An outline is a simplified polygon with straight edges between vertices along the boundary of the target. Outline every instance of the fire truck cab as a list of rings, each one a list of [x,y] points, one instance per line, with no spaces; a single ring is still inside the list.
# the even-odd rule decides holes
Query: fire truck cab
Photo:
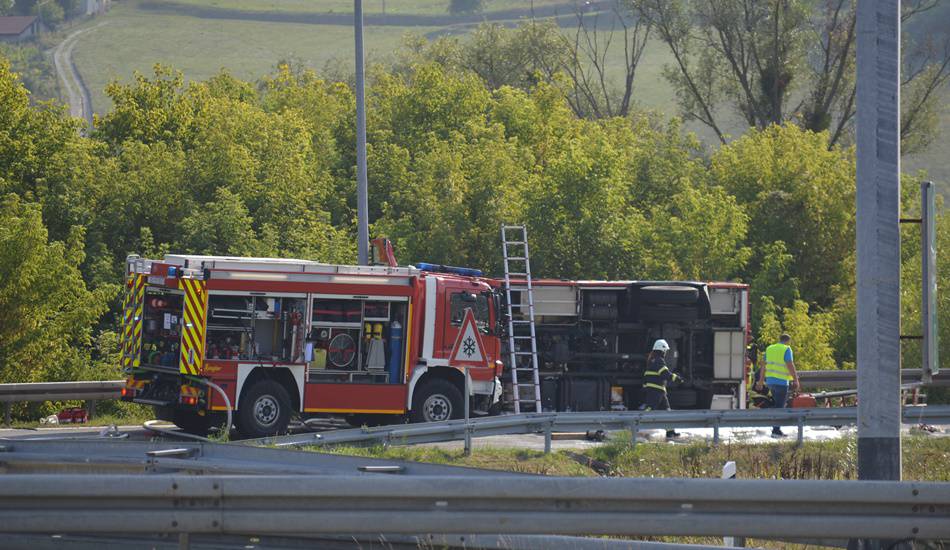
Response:
[[[416,267],[330,265],[304,260],[167,254],[161,261],[129,256],[126,300],[123,304],[122,363],[128,379],[122,399],[155,406],[158,416],[192,432],[205,432],[214,423],[220,424],[229,406],[234,412],[234,423],[244,437],[258,437],[285,432],[292,417],[340,415],[353,424],[402,421],[437,421],[462,417],[466,375],[473,410],[489,411],[501,398],[497,295],[475,270],[420,264]],[[451,356],[468,311],[472,312],[481,347],[477,362],[460,367]]]

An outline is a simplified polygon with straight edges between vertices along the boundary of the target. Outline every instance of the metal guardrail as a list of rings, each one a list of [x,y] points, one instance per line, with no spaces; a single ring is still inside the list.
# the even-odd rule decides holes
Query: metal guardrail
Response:
[[[125,380],[114,380],[112,381],[83,381],[0,384],[0,402],[13,402],[59,400],[93,400],[118,398],[120,390],[125,384]]]
[[[800,382],[804,388],[841,389],[851,389],[857,387],[857,370],[828,370],[824,371],[798,371]],[[922,369],[901,369],[901,384],[921,383]],[[926,386],[939,386],[943,387],[950,386],[950,371],[942,371],[933,377],[933,381]]]
[[[249,440],[241,443],[270,445],[279,447],[301,446],[387,444],[416,444],[465,439],[469,437],[535,433],[543,433],[545,437],[545,451],[550,452],[552,432],[630,430],[635,444],[637,431],[643,429],[714,428],[714,442],[719,442],[719,428],[739,427],[796,426],[798,430],[798,441],[802,442],[804,426],[838,426],[855,424],[857,420],[857,407],[831,408],[678,411],[543,413],[480,418],[468,421],[457,420],[435,423],[400,425],[300,434]],[[950,424],[950,406],[906,406],[903,410],[903,422],[910,424]]]
[[[469,477],[337,476],[186,476],[0,475],[0,533],[190,533],[280,535],[335,533],[425,533],[725,536],[926,539],[950,538],[950,483],[847,481],[588,478],[485,476],[476,483]]]
[[[125,384],[125,380],[114,380],[110,381],[83,381],[0,384],[0,403],[4,403],[4,425],[11,425],[11,412],[12,404],[19,402],[85,400],[90,403],[90,413],[94,412],[94,402],[98,400],[109,400],[119,398],[121,389]]]
[[[126,550],[130,548],[147,548],[153,550],[231,550],[239,548],[261,548],[278,550],[361,550],[368,549],[405,550],[435,549],[446,550],[707,550],[726,550],[723,546],[638,541],[634,540],[550,535],[400,535],[384,534],[362,535],[316,535],[291,537],[283,536],[199,535],[85,535],[59,534],[54,536],[31,534],[0,535],[0,547],[35,550]]]
[[[370,458],[219,443],[134,441],[107,439],[18,439],[0,439],[0,470],[8,474],[66,474],[89,473],[121,475],[143,474],[197,473],[219,475],[369,475],[390,474],[413,476],[513,477],[527,475],[463,467],[395,460]]]

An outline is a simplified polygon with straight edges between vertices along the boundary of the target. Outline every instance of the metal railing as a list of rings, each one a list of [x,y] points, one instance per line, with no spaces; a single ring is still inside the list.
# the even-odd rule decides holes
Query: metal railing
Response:
[[[335,476],[190,476],[0,475],[0,533],[191,533],[281,535],[332,533],[425,533],[718,536],[937,539],[950,537],[950,483],[847,481],[591,478],[484,476],[475,481],[471,477]]]
[[[99,400],[109,400],[119,398],[121,389],[125,384],[125,380],[113,380],[111,381],[82,381],[0,384],[0,403],[4,403],[4,423],[9,426],[11,422],[11,409],[13,403],[22,402],[82,400],[92,402]]]
[[[518,476],[522,474],[400,460],[383,459],[219,443],[134,441],[110,439],[73,439],[39,437],[27,439],[0,439],[0,470],[7,474],[58,474],[98,473],[114,475],[192,473],[224,475],[366,475],[391,474],[409,476]]]
[[[280,447],[299,446],[387,444],[391,445],[429,443],[495,435],[541,433],[545,434],[545,452],[550,452],[553,432],[629,430],[636,445],[638,429],[714,428],[713,441],[718,443],[720,428],[739,427],[794,426],[798,428],[798,442],[803,441],[804,426],[839,426],[855,424],[857,417],[857,407],[833,408],[671,411],[544,413],[513,415],[481,418],[468,421],[460,420],[432,423],[387,426],[316,433],[306,433],[244,441],[245,444],[260,444]],[[950,406],[906,406],[903,410],[903,422],[910,424],[950,424]]]
[[[800,382],[804,388],[843,389],[857,388],[857,370],[826,370],[824,371],[799,371],[798,374]],[[922,369],[901,369],[901,384],[920,383],[922,378]],[[926,386],[950,386],[950,372],[943,371],[933,376],[933,381]]]

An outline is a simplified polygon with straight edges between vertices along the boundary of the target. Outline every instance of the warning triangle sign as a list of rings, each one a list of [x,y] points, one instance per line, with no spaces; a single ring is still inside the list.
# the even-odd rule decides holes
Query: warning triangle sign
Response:
[[[454,367],[469,366],[474,367],[485,366],[486,362],[486,357],[484,351],[485,348],[478,330],[473,312],[471,308],[467,308],[464,315],[463,321],[451,354],[449,360],[449,364]]]

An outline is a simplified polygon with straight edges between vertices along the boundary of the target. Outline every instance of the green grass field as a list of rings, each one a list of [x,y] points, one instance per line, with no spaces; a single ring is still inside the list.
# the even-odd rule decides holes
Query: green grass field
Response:
[[[104,21],[108,23],[80,37],[74,52],[74,59],[90,91],[95,112],[105,113],[112,107],[103,90],[111,80],[129,81],[135,71],[150,74],[154,63],[168,64],[183,72],[187,79],[204,79],[224,69],[240,78],[252,81],[272,71],[279,59],[294,58],[317,70],[324,69],[330,62],[347,71],[353,64],[353,35],[350,25],[258,21],[245,19],[174,14],[165,9],[181,6],[255,12],[320,14],[352,12],[352,0],[128,0],[115,4],[109,13],[80,26],[91,26]],[[634,99],[639,106],[671,115],[676,113],[671,87],[662,76],[662,67],[671,60],[664,44],[651,40],[642,58],[635,83]],[[943,100],[940,128],[941,134],[928,150],[902,159],[905,172],[926,170],[944,192],[950,187],[950,163],[945,162],[950,145],[950,96],[949,90]],[[458,32],[459,27],[366,25],[365,37],[368,62],[388,60],[407,34],[430,35],[444,31]],[[386,14],[428,16],[446,14],[447,0],[387,0]],[[486,14],[503,10],[539,8],[564,5],[564,0],[488,0],[486,4]],[[950,13],[950,2],[946,2],[922,17],[917,25],[908,25],[906,31],[916,33],[933,31],[926,23]],[[719,146],[710,130],[694,122],[685,126],[713,148]],[[615,46],[608,57],[608,67],[619,76],[623,65],[623,49]],[[736,116],[727,116],[723,125],[727,133],[737,137],[747,130]],[[368,15],[381,13],[384,0],[366,0],[363,7]]]
[[[251,11],[297,12],[322,13],[353,13],[353,0],[179,0],[175,0],[181,4]],[[382,14],[385,7],[385,14],[400,15],[408,14],[431,15],[447,13],[448,0],[363,0],[364,15]],[[544,6],[565,4],[565,0],[485,0],[483,13],[490,13],[503,10],[539,8]]]

